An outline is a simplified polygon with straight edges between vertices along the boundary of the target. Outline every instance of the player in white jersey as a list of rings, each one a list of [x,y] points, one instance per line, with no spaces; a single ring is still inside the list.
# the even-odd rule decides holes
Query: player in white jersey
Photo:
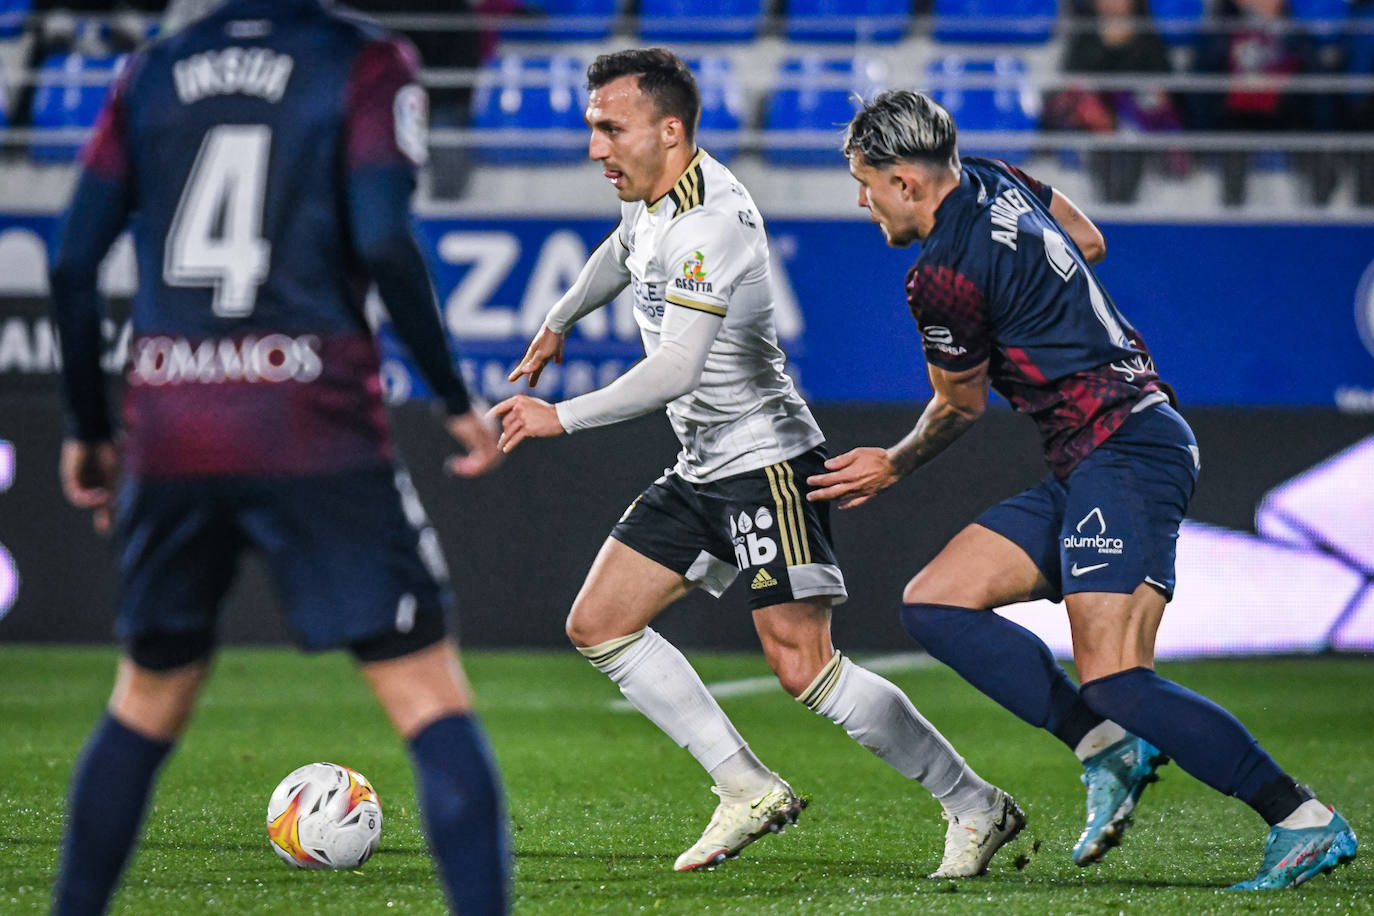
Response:
[[[795,821],[807,802],[755,756],[682,654],[648,626],[663,609],[698,585],[717,597],[743,571],[763,652],[785,690],[937,797],[949,822],[939,877],[967,877],[984,872],[993,854],[1022,828],[1025,817],[1009,795],[982,780],[894,685],[843,656],[831,645],[830,608],[847,596],[834,556],[825,504],[806,501],[797,484],[824,464],[823,434],[787,375],[773,322],[766,233],[749,194],[725,167],[694,146],[700,103],[695,81],[681,60],[662,48],[602,55],[588,68],[590,158],[600,161],[623,203],[621,224],[595,251],[568,293],[556,303],[510,380],[526,376],[532,387],[549,361],[561,362],[564,339],[573,324],[632,284],[646,357],[609,386],[554,405],[521,393],[492,408],[503,421],[502,448],[508,452],[524,439],[554,436],[609,424],[666,407],[682,446],[677,465],[634,500],[603,546],[568,616],[567,633],[578,650],[616,683],[630,702],[695,757],[713,778],[720,803],[702,838],[676,860],[678,871],[714,866],[756,839]]]

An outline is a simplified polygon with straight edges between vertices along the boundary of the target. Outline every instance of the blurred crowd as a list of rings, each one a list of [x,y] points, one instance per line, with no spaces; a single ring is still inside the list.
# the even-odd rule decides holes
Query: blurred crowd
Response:
[[[1198,0],[1203,16],[1191,18],[1153,12],[1149,0],[1065,0],[1059,15],[1074,27],[1060,29],[1059,84],[1044,93],[1038,124],[1044,130],[1086,132],[1123,140],[1121,147],[1096,142],[1073,164],[1085,167],[1100,200],[1125,204],[1137,200],[1144,175],[1151,170],[1181,177],[1204,165],[1220,171],[1222,203],[1244,205],[1250,176],[1258,169],[1285,169],[1295,175],[1312,204],[1324,205],[1347,174],[1358,206],[1374,206],[1374,151],[1341,149],[1340,134],[1374,135],[1374,88],[1314,85],[1310,78],[1355,76],[1374,80],[1374,0]],[[87,61],[113,61],[151,35],[167,3],[157,0],[0,0],[0,27],[11,36],[26,36],[25,68],[36,71],[77,54]],[[371,15],[392,16],[415,13],[472,15],[469,29],[406,29],[427,67],[475,70],[499,53],[501,36],[490,24],[510,15],[529,22],[540,15],[538,0],[451,0],[418,4],[413,0],[360,0],[349,5]],[[1182,138],[1177,149],[1132,144],[1131,137],[1201,131],[1228,134],[1304,134],[1324,140],[1302,150],[1209,147],[1200,151]],[[47,125],[43,76],[0,96],[0,125]],[[461,196],[469,171],[470,152],[459,143],[434,148],[433,191],[437,197]],[[441,128],[471,126],[472,85],[431,86],[432,124]],[[943,0],[918,0],[912,16],[938,13]],[[28,9],[26,16],[3,19],[6,6]],[[69,119],[72,127],[93,116],[90,109]],[[193,5],[212,0],[173,0]],[[1190,84],[1178,77],[1203,77]]]

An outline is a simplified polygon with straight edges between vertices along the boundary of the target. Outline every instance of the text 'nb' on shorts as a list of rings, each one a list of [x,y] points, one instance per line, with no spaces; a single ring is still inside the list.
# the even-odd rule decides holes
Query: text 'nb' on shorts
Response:
[[[802,490],[809,475],[824,472],[825,451],[818,446],[791,460],[721,479],[696,485],[669,471],[637,497],[614,527],[610,535],[637,552],[674,571],[718,598],[742,572],[751,609],[757,609],[808,597],[829,596],[838,604],[848,596],[833,550],[828,503],[808,503]]]

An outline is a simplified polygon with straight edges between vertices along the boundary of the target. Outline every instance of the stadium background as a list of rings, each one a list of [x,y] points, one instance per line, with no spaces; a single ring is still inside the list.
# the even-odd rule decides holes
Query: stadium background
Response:
[[[471,385],[492,400],[509,393],[503,377],[551,304],[613,221],[616,208],[595,167],[582,160],[580,62],[603,50],[651,41],[671,45],[697,64],[709,102],[703,145],[721,154],[754,192],[772,233],[780,335],[835,450],[893,441],[908,429],[929,392],[900,281],[915,253],[889,251],[855,205],[853,185],[834,149],[846,93],[897,85],[937,87],[962,121],[964,151],[1002,153],[1064,190],[1101,221],[1110,252],[1099,273],[1180,394],[1203,450],[1203,475],[1180,550],[1180,589],[1161,636],[1161,655],[1374,650],[1374,208],[1361,183],[1374,125],[1345,121],[1344,130],[1276,133],[1142,132],[1122,123],[1110,134],[1041,129],[1040,101],[1080,79],[1058,66],[1070,38],[1091,25],[1079,9],[1007,0],[1005,6],[862,7],[887,17],[860,21],[831,3],[712,5],[713,17],[691,16],[657,0],[601,6],[579,0],[552,5],[553,18],[473,16],[426,8],[387,20],[424,38],[474,33],[482,46],[467,60],[428,61],[424,77],[437,98],[432,160],[416,204],[443,312]],[[0,69],[8,89],[0,145],[0,642],[106,642],[116,578],[107,549],[62,501],[57,484],[56,352],[46,312],[45,260],[72,178],[71,158],[118,60],[117,33],[154,28],[155,16],[42,14],[0,2]],[[469,483],[443,478],[437,470],[448,446],[378,308],[397,437],[449,555],[460,597],[462,638],[468,646],[563,646],[562,618],[606,530],[641,487],[671,463],[676,446],[662,416],[520,448],[497,476]],[[1033,425],[1003,409],[994,411],[952,453],[875,505],[836,515],[837,540],[853,599],[837,613],[837,640],[854,649],[906,649],[896,612],[902,582],[982,508],[1043,474]],[[1330,51],[1331,70],[1284,84],[1307,99],[1374,92],[1374,80],[1357,56],[1369,36],[1368,5],[1294,3],[1295,23]],[[543,390],[558,397],[605,383],[641,353],[627,307],[618,303],[574,333],[565,367]],[[663,617],[664,635],[687,647],[748,648],[755,643],[743,602],[730,595],[720,604],[694,597]],[[1195,42],[1226,27],[1212,8],[1171,3],[1161,15],[1176,70],[1149,79],[1176,94],[1225,87],[1188,70]],[[228,641],[272,644],[286,638],[264,572],[250,564],[225,621]],[[103,280],[113,303],[109,366],[121,361],[122,305],[135,281],[126,241],[112,255]],[[1105,192],[1091,163],[1122,149],[1148,157],[1133,199]],[[1221,163],[1237,149],[1251,157],[1247,199],[1226,203]],[[1013,612],[1063,649],[1062,612],[1030,606]],[[1309,194],[1304,164],[1321,155],[1337,165],[1336,187],[1326,196]],[[1164,167],[1177,152],[1190,156],[1186,174]],[[50,31],[72,37],[45,56]],[[1088,84],[1111,91],[1112,76]]]

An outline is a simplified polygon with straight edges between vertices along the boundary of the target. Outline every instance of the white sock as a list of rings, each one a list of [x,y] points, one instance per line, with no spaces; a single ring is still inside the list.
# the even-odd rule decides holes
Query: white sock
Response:
[[[1119,741],[1128,734],[1123,727],[1110,720],[1104,720],[1085,734],[1073,751],[1082,763]]]
[[[906,777],[918,781],[953,814],[986,810],[998,800],[998,790],[979,777],[941,734],[917,710],[905,694],[887,680],[853,663],[837,652],[798,699],[809,708],[841,726],[855,740]]]
[[[1287,829],[1301,829],[1326,826],[1331,822],[1334,816],[1332,811],[1316,799],[1309,799],[1302,804],[1287,817],[1275,825]]]
[[[641,631],[591,647],[578,647],[580,653],[616,683],[627,700],[678,744],[687,749],[730,796],[753,797],[763,792],[775,775],[757,759],[684,656],[650,627]]]

